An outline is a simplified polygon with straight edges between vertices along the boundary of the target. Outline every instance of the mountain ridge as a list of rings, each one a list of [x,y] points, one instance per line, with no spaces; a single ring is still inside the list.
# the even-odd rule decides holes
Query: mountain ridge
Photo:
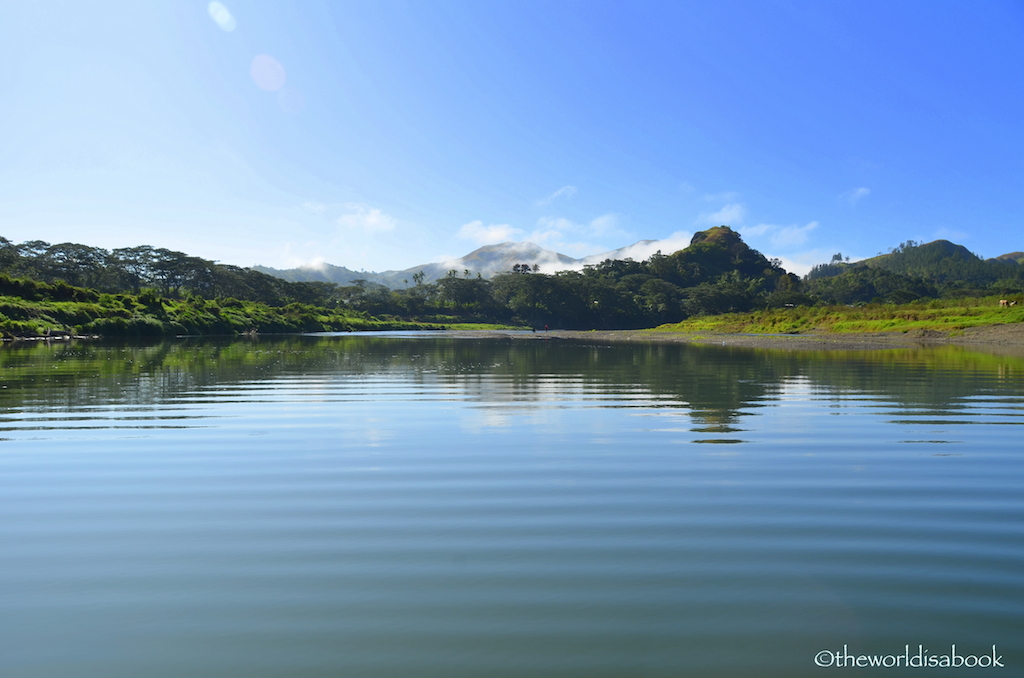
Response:
[[[540,273],[551,273],[563,270],[577,270],[609,260],[615,261],[630,258],[639,261],[647,260],[661,241],[646,239],[617,249],[577,258],[544,248],[529,241],[507,242],[482,246],[461,257],[444,261],[427,263],[403,269],[378,272],[358,271],[326,263],[289,269],[278,269],[257,265],[252,269],[292,282],[329,282],[348,286],[359,280],[396,289],[415,284],[415,275],[423,274],[422,282],[429,283],[442,279],[453,270],[460,277],[480,275],[485,278],[511,271],[516,264],[537,265]],[[926,276],[937,268],[944,268],[944,278],[950,277],[950,266],[956,269],[976,267],[984,262],[1024,263],[1024,252],[1017,251],[986,259],[977,256],[962,245],[941,239],[926,243],[904,242],[887,253],[839,266],[834,274],[852,264]],[[697,232],[693,237],[698,241],[717,237],[715,229]],[[687,248],[680,248],[663,254],[670,255]],[[906,262],[909,257],[916,260],[911,266]]]
[[[467,270],[472,277],[478,276],[489,278],[500,273],[510,272],[516,264],[538,265],[541,273],[550,273],[562,270],[579,270],[588,265],[595,265],[607,260],[622,260],[634,255],[644,255],[643,259],[648,258],[658,240],[644,239],[627,246],[579,258],[575,258],[540,246],[528,241],[502,243],[482,246],[461,257],[444,261],[427,263],[399,270],[388,270],[380,272],[354,271],[345,267],[326,263],[289,269],[277,269],[256,264],[252,269],[292,282],[328,282],[349,285],[358,280],[385,285],[391,288],[399,288],[414,283],[414,276],[423,273],[423,283],[430,283],[445,277],[453,270],[462,277]]]

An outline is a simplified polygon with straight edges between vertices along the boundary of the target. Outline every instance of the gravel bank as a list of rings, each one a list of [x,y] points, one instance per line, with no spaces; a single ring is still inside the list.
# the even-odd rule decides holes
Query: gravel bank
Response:
[[[553,340],[562,339],[613,342],[692,343],[768,349],[799,350],[877,350],[948,345],[964,345],[973,349],[1003,354],[1024,356],[1024,323],[971,328],[958,332],[949,333],[931,330],[913,330],[906,332],[892,332],[836,334],[820,333],[769,335],[746,334],[658,332],[647,330],[585,331],[557,331],[529,333],[507,333],[512,337],[522,339]],[[473,335],[473,332],[451,332],[455,334]]]

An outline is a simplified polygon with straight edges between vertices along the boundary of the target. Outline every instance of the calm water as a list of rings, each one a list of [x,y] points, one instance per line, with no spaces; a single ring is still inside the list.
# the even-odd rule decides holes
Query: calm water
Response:
[[[814,666],[820,650],[885,655],[921,645],[931,653],[1000,654],[1006,669],[970,671],[970,675],[1024,676],[1024,360],[949,350],[803,354],[675,346],[599,345],[558,341],[350,335],[130,346],[6,346],[0,354],[0,677],[126,676],[820,676],[844,671]],[[859,675],[964,675],[963,670],[852,668]]]

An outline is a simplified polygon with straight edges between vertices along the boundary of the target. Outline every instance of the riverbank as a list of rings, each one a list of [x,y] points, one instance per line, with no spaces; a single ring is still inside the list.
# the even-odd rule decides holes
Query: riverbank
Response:
[[[800,350],[877,350],[946,345],[961,345],[979,349],[999,349],[999,352],[1024,353],[1024,323],[981,326],[956,331],[920,330],[862,333],[839,333],[811,332],[799,334],[766,334],[711,332],[680,332],[660,330],[557,331],[510,335],[518,338],[533,339],[556,339],[616,342],[685,343],[767,349]]]

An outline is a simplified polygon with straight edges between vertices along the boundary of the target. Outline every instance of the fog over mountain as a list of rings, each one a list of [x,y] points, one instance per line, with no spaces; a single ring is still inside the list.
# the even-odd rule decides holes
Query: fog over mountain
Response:
[[[488,278],[500,273],[511,272],[514,265],[521,264],[539,267],[539,272],[550,273],[567,270],[582,270],[584,266],[597,264],[608,259],[615,260],[632,259],[638,261],[646,260],[657,251],[668,254],[685,247],[689,242],[688,237],[684,240],[642,240],[621,248],[579,258],[574,258],[552,250],[545,249],[531,242],[509,242],[481,247],[461,257],[438,262],[427,263],[401,270],[391,270],[380,272],[354,271],[345,267],[325,263],[284,270],[257,265],[253,269],[290,281],[322,281],[348,285],[357,280],[398,288],[414,284],[414,276],[422,272],[423,282],[428,283],[444,277],[452,270],[462,278],[468,270],[470,277],[480,276]]]

